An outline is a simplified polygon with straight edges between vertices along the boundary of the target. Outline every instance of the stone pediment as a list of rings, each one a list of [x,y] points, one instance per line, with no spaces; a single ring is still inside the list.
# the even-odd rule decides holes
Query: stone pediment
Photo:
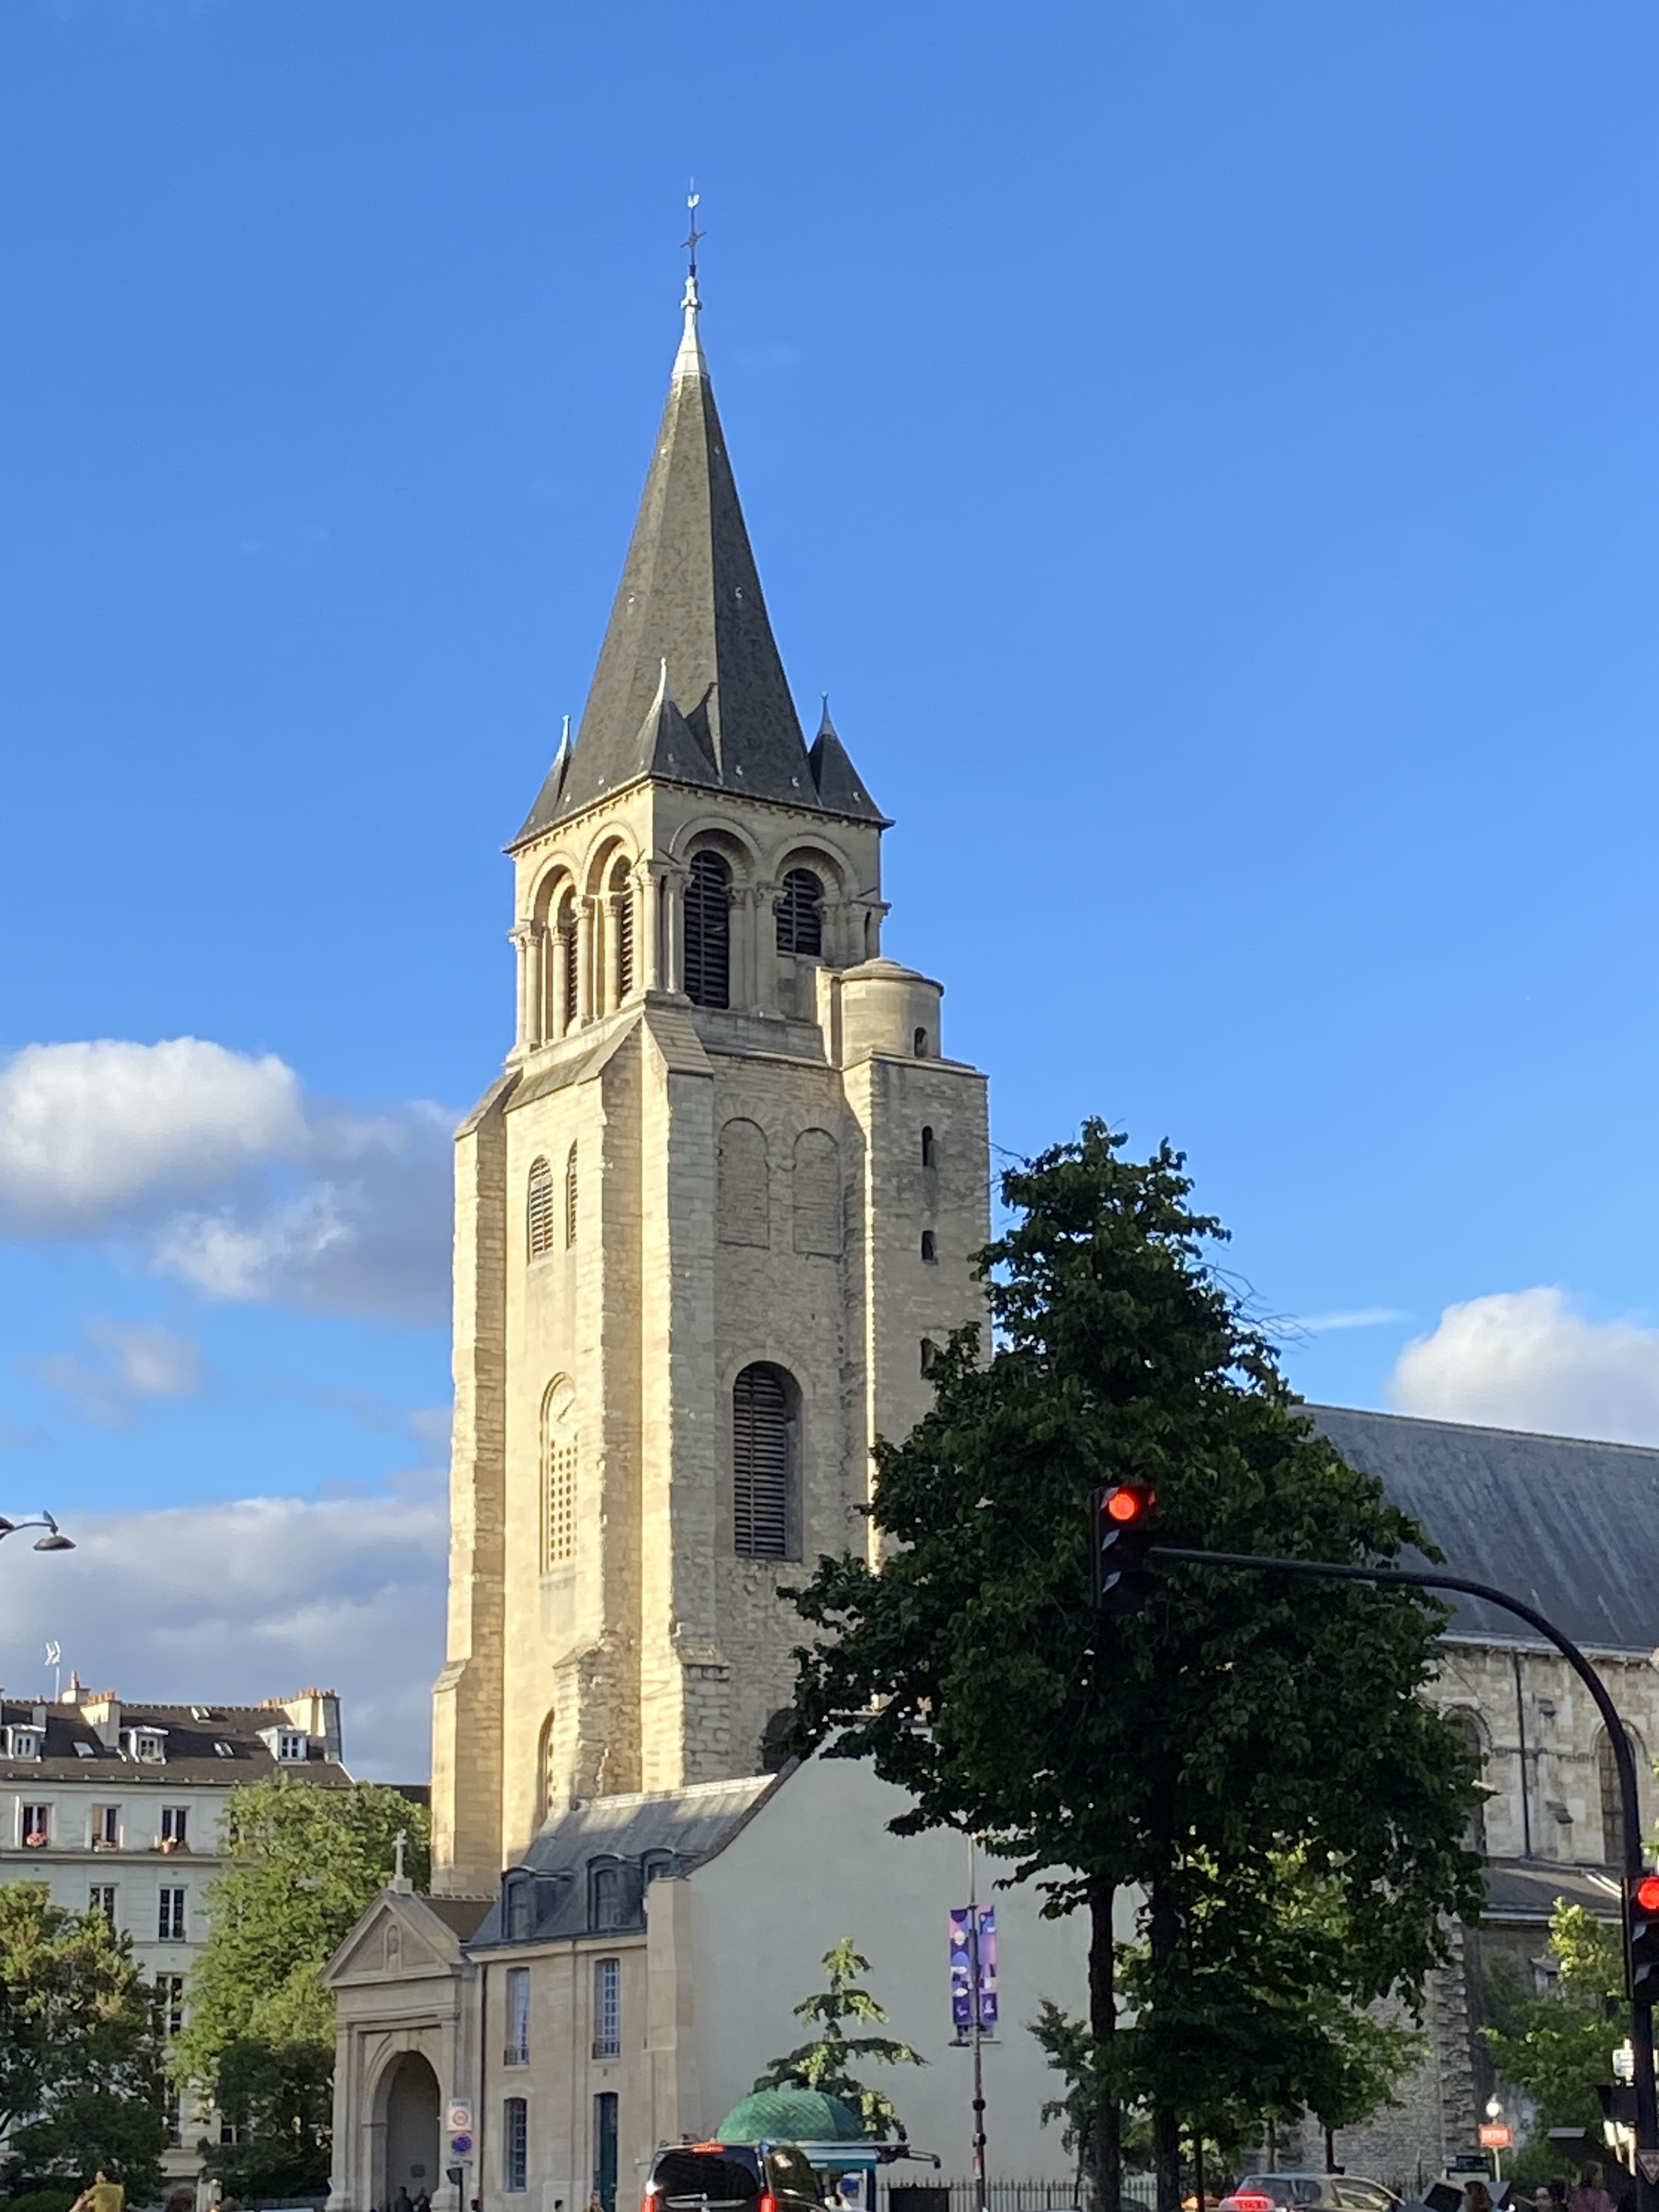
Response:
[[[411,1893],[388,1889],[371,1903],[324,1969],[323,1982],[331,1989],[405,1980],[428,1976],[450,1976],[463,1963],[463,1936],[471,1931],[455,1923],[476,1914],[475,1923],[483,1920],[490,1900],[444,1898],[434,1904]]]

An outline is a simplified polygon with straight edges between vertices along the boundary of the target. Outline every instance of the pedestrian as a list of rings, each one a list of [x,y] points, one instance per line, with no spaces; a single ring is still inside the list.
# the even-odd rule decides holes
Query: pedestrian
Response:
[[[75,2201],[70,2212],[124,2212],[125,2193],[124,2185],[109,2181],[104,2171],[100,2168],[95,2171],[94,2181]]]
[[[1554,2200],[1547,2184],[1540,2184],[1535,2189],[1533,2200],[1535,2212],[1554,2212]]]
[[[414,2197],[412,2212],[432,2212],[431,2199],[423,2185]]]
[[[1601,2184],[1601,2169],[1596,2163],[1586,2163],[1580,2170],[1577,2183],[1568,2198],[1568,2212],[1616,2212],[1613,2200]]]
[[[405,2185],[400,2185],[393,2206],[393,2212],[414,2212],[414,2207]]]
[[[1493,2202],[1491,2192],[1485,2180],[1477,2178],[1469,2181],[1465,2187],[1463,2212],[1493,2212]]]

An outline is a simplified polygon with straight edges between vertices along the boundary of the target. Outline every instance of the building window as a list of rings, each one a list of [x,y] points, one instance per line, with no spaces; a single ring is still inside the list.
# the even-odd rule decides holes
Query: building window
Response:
[[[161,1838],[162,1844],[176,1850],[187,1847],[188,1808],[182,1806],[165,1806],[161,1808]]]
[[[599,1931],[616,1929],[623,1924],[623,1895],[621,1868],[611,1863],[589,1869],[589,1925],[592,1929]]]
[[[924,1026],[915,1028],[913,1037],[913,1055],[919,1059],[927,1058],[929,1054],[928,1032]]]
[[[574,1389],[568,1376],[560,1376],[550,1384],[544,1401],[542,1426],[541,1571],[544,1574],[573,1560],[575,1550],[575,1510],[578,1468],[578,1437],[574,1425]]]
[[[611,885],[612,895],[616,956],[616,996],[618,1003],[629,994],[634,986],[634,897],[629,863],[619,859],[611,872]]]
[[[924,1263],[936,1264],[938,1257],[935,1231],[925,1229],[921,1235],[921,1259]]]
[[[592,2057],[598,2059],[620,2057],[620,1960],[616,1958],[602,1958],[593,1963],[593,2026]]]
[[[533,1897],[532,1883],[528,1878],[520,1877],[509,1881],[505,1887],[504,1911],[505,1931],[508,1941],[526,1941],[532,1933],[532,1916]]]
[[[594,2146],[595,2153],[594,2190],[600,2212],[617,2212],[618,2151],[618,2097],[615,2092],[599,2093],[594,2098]]]
[[[504,2192],[520,2193],[526,2190],[528,2160],[527,2101],[520,2096],[504,2100],[503,2116],[501,2184]]]
[[[90,1842],[94,1850],[118,1848],[119,1841],[119,1807],[112,1805],[106,1806],[94,1806],[91,1812]]]
[[[580,940],[574,894],[567,890],[560,906],[556,924],[559,954],[557,971],[561,1003],[554,1026],[558,1035],[574,1029],[578,1020]]]
[[[720,854],[703,850],[693,856],[684,893],[684,958],[686,993],[696,1006],[723,1009],[730,1004],[730,917],[731,871]]]
[[[159,1893],[158,1941],[185,1941],[185,1890],[182,1887],[162,1887]]]
[[[542,1725],[538,1748],[538,1826],[549,1818],[554,1808],[557,1777],[556,1762],[556,1711],[550,1711]]]
[[[48,1804],[25,1804],[20,1808],[20,1841],[24,1847],[42,1848],[50,1844],[52,1829],[52,1807]]]
[[[550,1167],[545,1157],[534,1159],[529,1171],[526,1195],[526,1230],[528,1258],[532,1261],[547,1256],[554,1249],[554,1184]]]
[[[933,1340],[924,1338],[920,1343],[920,1374],[924,1376],[929,1376],[932,1372],[938,1356],[938,1346]]]
[[[530,2007],[530,1973],[526,1967],[513,1967],[507,1972],[507,2039],[503,2062],[508,2065],[526,2065],[529,2062]]]
[[[299,1763],[307,1760],[308,1747],[308,1737],[305,1733],[284,1730],[277,1732],[276,1757],[281,1763]]]
[[[184,2019],[184,1975],[178,1973],[163,1973],[156,1977],[155,1986],[156,2014],[161,2033],[169,2039],[181,2033]]]
[[[1603,1863],[1609,1868],[1623,1870],[1626,1855],[1622,1796],[1612,1740],[1604,1729],[1598,1739],[1596,1758]]]
[[[165,1733],[158,1729],[135,1729],[126,1732],[127,1747],[131,1756],[136,1760],[145,1763],[160,1763],[165,1760]]]
[[[807,869],[792,869],[785,875],[776,911],[776,949],[782,953],[821,956],[823,886],[817,876]]]
[[[8,1733],[9,1746],[9,1756],[15,1759],[33,1759],[41,1757],[43,1740],[41,1732],[31,1727],[12,1727]]]
[[[921,1164],[925,1170],[937,1168],[937,1156],[934,1133],[932,1126],[923,1126],[921,1138]]]
[[[577,1240],[578,1218],[578,1194],[579,1146],[573,1143],[568,1156],[565,1172],[564,1217],[564,1242],[567,1249],[573,1247]]]
[[[1467,1849],[1484,1854],[1486,1849],[1486,1800],[1483,1784],[1486,1753],[1485,1740],[1478,1718],[1466,1709],[1454,1709],[1445,1711],[1444,1717],[1462,1748],[1475,1763],[1477,1795],[1469,1812],[1464,1842]]]
[[[738,1556],[781,1559],[791,1557],[792,1452],[791,1385],[782,1370],[769,1364],[756,1364],[743,1370],[733,1384],[733,1546]]]
[[[101,1916],[112,1930],[116,1927],[116,1903],[117,1893],[115,1885],[92,1885],[89,1891],[88,1914]]]

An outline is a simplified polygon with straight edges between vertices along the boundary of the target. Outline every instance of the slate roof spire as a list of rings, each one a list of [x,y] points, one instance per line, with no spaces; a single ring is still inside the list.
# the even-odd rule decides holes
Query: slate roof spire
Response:
[[[771,628],[719,419],[697,325],[702,308],[694,261],[681,304],[684,325],[659,431],[617,593],[574,747],[562,751],[515,844],[648,774],[806,808],[880,819],[832,732],[828,760],[823,738],[810,758]],[[827,786],[815,771],[830,768]]]

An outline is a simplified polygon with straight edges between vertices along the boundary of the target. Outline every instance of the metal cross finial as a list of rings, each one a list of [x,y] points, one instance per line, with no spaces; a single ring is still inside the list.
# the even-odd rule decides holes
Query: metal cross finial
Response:
[[[394,1856],[395,1860],[394,1878],[400,1884],[405,1878],[404,1858],[404,1849],[408,1839],[406,1830],[400,1828],[394,1836]]]
[[[696,276],[696,247],[707,234],[697,227],[696,212],[702,195],[696,190],[694,179],[690,183],[687,203],[690,216],[690,229],[683,245],[689,256],[689,276],[694,287]]]

